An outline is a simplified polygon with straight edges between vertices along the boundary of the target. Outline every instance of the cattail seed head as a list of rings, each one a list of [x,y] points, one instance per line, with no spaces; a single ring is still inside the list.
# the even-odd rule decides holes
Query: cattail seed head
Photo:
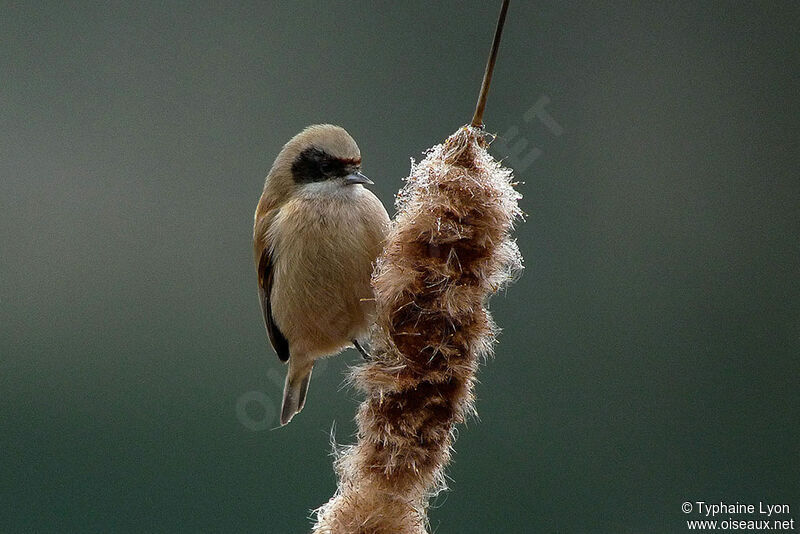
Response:
[[[486,134],[479,128],[465,125],[440,145],[431,148],[421,163],[413,165],[405,186],[397,196],[398,213],[373,277],[378,317],[372,333],[373,360],[354,370],[352,380],[366,396],[357,413],[357,444],[344,448],[335,462],[340,481],[336,495],[318,510],[315,534],[422,534],[426,533],[428,498],[444,488],[443,468],[449,463],[454,427],[474,411],[474,386],[479,362],[491,354],[497,330],[485,305],[489,296],[515,277],[522,267],[522,256],[509,234],[521,212],[518,206],[519,195],[513,187],[511,170],[501,166],[486,150]]]

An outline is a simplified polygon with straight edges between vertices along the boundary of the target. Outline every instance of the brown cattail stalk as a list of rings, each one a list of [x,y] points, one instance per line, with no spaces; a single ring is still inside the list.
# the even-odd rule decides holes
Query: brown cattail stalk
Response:
[[[398,213],[372,280],[378,307],[372,342],[373,360],[354,371],[353,380],[366,396],[357,413],[357,443],[340,451],[336,463],[340,486],[332,499],[319,509],[314,534],[426,534],[428,498],[445,488],[443,471],[450,458],[454,426],[475,410],[473,391],[479,362],[491,354],[496,331],[485,301],[521,268],[521,255],[510,235],[515,219],[521,215],[517,202],[520,197],[513,188],[511,171],[494,160],[486,150],[486,134],[471,124],[460,129],[445,141],[429,150],[424,160],[411,168],[409,179],[397,197]],[[490,68],[483,84],[488,87]],[[499,31],[493,49],[499,41]]]

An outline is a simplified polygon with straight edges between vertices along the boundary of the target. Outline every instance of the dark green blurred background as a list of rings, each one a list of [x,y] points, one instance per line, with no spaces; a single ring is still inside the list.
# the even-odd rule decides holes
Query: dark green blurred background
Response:
[[[471,118],[499,1],[382,3],[2,2],[0,29],[0,532],[306,532],[310,510],[324,503],[335,489],[328,444],[334,420],[338,442],[349,442],[358,395],[342,384],[346,366],[360,360],[353,350],[317,369],[304,412],[285,429],[273,430],[284,370],[269,347],[258,308],[250,245],[252,214],[270,164],[284,142],[309,123],[332,122],[345,126],[358,141],[376,192],[389,207],[413,158]],[[459,429],[449,491],[434,500],[430,524],[435,532],[685,532],[684,500],[787,503],[800,522],[800,165],[798,4],[771,2],[569,3],[513,1],[485,120],[500,135],[491,151],[517,169],[527,220],[517,231],[527,268],[521,280],[491,304],[503,332],[495,359],[482,369],[477,394],[481,419]]]

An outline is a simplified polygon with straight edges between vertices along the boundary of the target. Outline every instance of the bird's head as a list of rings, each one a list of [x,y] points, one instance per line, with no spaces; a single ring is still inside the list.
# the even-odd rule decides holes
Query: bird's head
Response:
[[[290,140],[283,148],[276,160],[270,173],[270,181],[279,182],[274,184],[291,189],[317,190],[324,191],[361,184],[374,183],[361,173],[361,154],[356,142],[343,128],[333,125],[323,124],[309,126]]]

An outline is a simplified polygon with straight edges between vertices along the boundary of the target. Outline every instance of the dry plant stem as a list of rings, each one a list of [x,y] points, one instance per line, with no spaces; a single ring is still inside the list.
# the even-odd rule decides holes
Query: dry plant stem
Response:
[[[444,488],[443,470],[450,458],[454,427],[473,411],[473,391],[479,362],[491,354],[496,328],[485,306],[487,298],[521,269],[521,256],[509,232],[520,213],[509,169],[502,168],[485,150],[485,135],[478,127],[466,126],[432,149],[421,163],[413,166],[406,185],[398,196],[398,214],[373,278],[378,314],[373,336],[373,360],[354,371],[353,382],[367,395],[357,414],[357,443],[340,451],[335,464],[340,480],[336,495],[318,511],[315,534],[426,534],[428,498]]]
[[[494,67],[496,60],[506,16],[510,0],[504,0],[499,15],[494,37],[481,86],[481,88],[475,111],[471,122],[471,126],[479,128],[483,126],[483,116]]]

